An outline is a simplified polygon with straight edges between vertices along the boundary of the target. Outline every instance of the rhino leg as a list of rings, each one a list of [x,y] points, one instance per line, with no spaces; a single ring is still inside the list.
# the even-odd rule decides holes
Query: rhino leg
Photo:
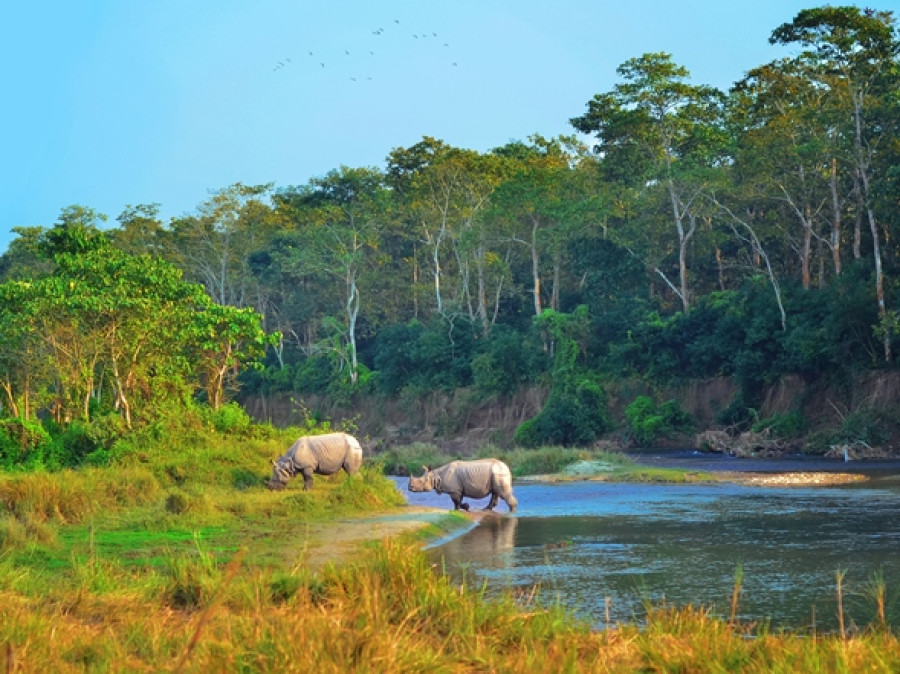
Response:
[[[490,500],[488,504],[484,509],[486,511],[491,511],[498,504],[499,498],[498,494],[492,492]]]
[[[511,494],[504,498],[509,508],[510,512],[512,512],[516,510],[518,502],[516,498]]]
[[[454,510],[462,510],[469,511],[469,504],[463,503],[462,500],[462,495],[451,493],[450,495],[454,505]]]
[[[313,474],[314,472],[312,468],[304,468],[299,472],[301,472],[304,480],[304,491],[312,489],[313,479]]]

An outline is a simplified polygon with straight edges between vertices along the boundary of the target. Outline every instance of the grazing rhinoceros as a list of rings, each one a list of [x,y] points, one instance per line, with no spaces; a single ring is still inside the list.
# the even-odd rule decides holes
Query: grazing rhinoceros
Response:
[[[462,509],[468,510],[470,505],[462,503],[463,497],[483,498],[491,494],[491,499],[485,510],[491,510],[497,505],[499,498],[504,498],[511,512],[517,508],[517,500],[513,494],[510,468],[503,462],[497,459],[480,459],[471,461],[455,461],[433,470],[425,467],[426,473],[421,477],[410,476],[408,490],[414,492],[424,492],[433,490],[440,494],[449,494],[456,510]]]
[[[304,491],[312,488],[312,474],[331,475],[343,468],[350,476],[358,471],[362,463],[362,449],[357,439],[349,434],[339,432],[313,436],[301,436],[284,454],[273,461],[273,474],[267,485],[270,490],[279,490],[284,488],[288,481],[298,473],[302,474],[305,482]]]

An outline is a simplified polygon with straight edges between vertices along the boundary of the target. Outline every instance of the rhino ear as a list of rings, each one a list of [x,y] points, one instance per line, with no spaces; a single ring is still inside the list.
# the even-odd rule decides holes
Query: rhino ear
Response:
[[[272,460],[272,462],[271,462],[273,466],[277,466],[277,462],[276,460]]]

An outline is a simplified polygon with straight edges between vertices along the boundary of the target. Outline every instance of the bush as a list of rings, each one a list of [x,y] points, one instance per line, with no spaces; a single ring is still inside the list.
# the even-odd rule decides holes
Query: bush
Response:
[[[526,447],[535,447],[545,445],[555,445],[568,446],[589,444],[611,428],[608,413],[606,395],[602,388],[588,377],[580,378],[571,391],[553,390],[544,407],[536,416],[520,425],[517,429],[515,435],[516,442]]]
[[[0,420],[0,465],[9,468],[19,467],[24,468],[39,468],[44,466],[44,457],[52,440],[49,433],[40,423],[16,418],[12,419]]]
[[[631,434],[639,445],[649,446],[660,438],[675,432],[681,432],[689,430],[691,425],[690,415],[683,411],[677,401],[671,400],[658,406],[653,399],[647,396],[639,396],[625,409],[625,416],[628,422]]]
[[[229,402],[214,410],[210,408],[206,408],[205,415],[208,421],[215,430],[221,433],[243,433],[250,429],[252,422],[251,418],[241,406],[235,402]]]
[[[755,432],[760,432],[767,429],[777,438],[786,439],[795,439],[801,437],[807,430],[807,422],[802,410],[793,410],[783,414],[774,414],[769,418],[754,425],[752,429]]]
[[[483,352],[473,358],[471,365],[472,377],[475,386],[482,395],[511,395],[525,382],[533,379],[537,369],[521,334],[504,325],[496,325],[487,336]]]

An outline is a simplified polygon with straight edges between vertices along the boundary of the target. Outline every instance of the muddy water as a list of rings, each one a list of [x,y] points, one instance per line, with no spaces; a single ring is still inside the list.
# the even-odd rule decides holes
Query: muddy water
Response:
[[[836,573],[843,573],[843,600],[846,622],[866,626],[873,618],[872,588],[875,578],[883,577],[888,593],[888,619],[900,623],[900,464],[878,464],[867,482],[831,487],[759,487],[726,482],[697,485],[618,484],[586,481],[557,484],[515,483],[520,510],[510,517],[501,501],[498,517],[488,517],[471,530],[432,547],[429,553],[456,581],[487,586],[489,591],[529,594],[536,585],[544,602],[559,601],[600,628],[609,623],[643,620],[647,605],[702,605],[727,618],[737,573],[743,574],[737,617],[746,622],[757,621],[776,628],[830,630],[837,628]],[[448,496],[406,493],[410,503],[452,508]],[[689,455],[653,456],[647,461],[666,466],[692,459]],[[848,464],[830,462],[825,468],[846,471]],[[800,460],[804,467],[789,470],[818,470],[822,467]],[[759,471],[775,472],[776,467],[759,465]],[[752,464],[744,461],[741,470],[752,470]]]

